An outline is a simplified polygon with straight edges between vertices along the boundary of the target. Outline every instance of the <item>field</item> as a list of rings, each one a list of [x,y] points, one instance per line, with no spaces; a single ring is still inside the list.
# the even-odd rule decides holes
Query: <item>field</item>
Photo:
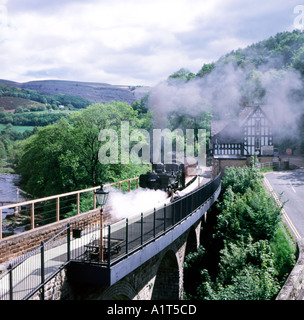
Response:
[[[23,133],[27,130],[33,130],[34,128],[34,126],[12,126],[12,129],[17,132],[19,133]],[[0,132],[6,128],[6,124],[0,124]]]

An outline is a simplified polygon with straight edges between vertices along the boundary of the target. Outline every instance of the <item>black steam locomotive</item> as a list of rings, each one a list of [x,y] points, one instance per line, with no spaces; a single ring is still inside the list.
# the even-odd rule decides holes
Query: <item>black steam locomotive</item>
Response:
[[[186,164],[178,163],[166,164],[160,163],[156,164],[152,164],[152,172],[148,172],[139,176],[139,183],[140,187],[152,189],[156,190],[158,189],[166,191],[170,194],[172,189],[177,190],[185,188],[186,184],[195,176],[195,171],[192,170],[197,168],[197,161],[191,161],[191,163],[184,163]]]
[[[183,164],[164,164],[160,163],[158,164],[152,164],[152,172],[148,172],[145,174],[140,175],[139,179],[139,183],[140,187],[145,188],[153,189],[155,190],[160,189],[168,192],[172,189],[177,190],[177,189],[185,187],[185,173]]]

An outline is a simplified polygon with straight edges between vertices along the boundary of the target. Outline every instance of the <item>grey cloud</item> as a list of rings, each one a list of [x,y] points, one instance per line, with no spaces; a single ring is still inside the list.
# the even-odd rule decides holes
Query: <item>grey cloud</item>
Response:
[[[30,11],[40,12],[42,14],[48,14],[49,12],[53,12],[56,10],[60,10],[60,8],[64,7],[70,4],[77,3],[81,3],[84,1],[80,0],[53,0],[49,1],[37,0],[9,0],[7,4],[7,5],[9,12],[14,12],[14,13]]]
[[[29,65],[29,72],[22,73],[32,77],[49,74],[57,78],[62,78],[72,77],[74,81],[79,75],[79,69],[83,68],[87,75],[97,74],[95,70],[103,70],[111,79],[128,78],[138,80],[138,84],[150,82],[155,83],[169,76],[168,70],[175,68],[172,73],[183,67],[187,68],[191,65],[192,72],[197,73],[204,63],[215,61],[230,51],[267,38],[281,31],[285,31],[293,22],[294,17],[293,8],[300,3],[296,0],[288,1],[284,0],[268,1],[261,0],[253,1],[228,0],[226,1],[214,1],[218,6],[203,15],[204,7],[202,3],[202,15],[196,19],[189,30],[182,32],[174,32],[174,26],[169,30],[156,30],[150,26],[143,26],[149,35],[131,46],[119,51],[113,50],[102,43],[102,33],[99,34],[94,25],[80,16],[80,21],[86,21],[82,24],[76,19],[68,19],[61,29],[48,34],[48,36],[31,28],[27,19],[20,27],[29,31],[20,40],[20,47],[18,47],[23,56],[29,56],[34,64],[42,58],[51,62],[38,66]],[[10,16],[20,21],[22,12],[35,13],[36,20],[40,14],[42,20],[50,15],[55,19],[48,19],[51,25],[57,18],[64,22],[70,5],[77,4],[83,5],[106,3],[106,1],[90,0],[85,2],[81,0],[9,0],[6,5]],[[15,69],[25,69],[24,65],[20,67],[20,57],[16,55],[15,59],[8,57],[9,65],[15,66]],[[64,38],[70,35],[72,30],[63,30],[64,27],[70,28],[69,23],[73,23],[72,27],[75,37],[71,40]],[[128,0],[128,4],[136,6],[137,2],[133,0]],[[13,73],[8,65],[5,69],[8,75]],[[18,37],[18,29],[15,35],[13,32],[11,42]],[[122,0],[110,0],[118,4]],[[81,55],[76,54],[81,46]],[[13,53],[16,45],[12,43],[12,49]],[[69,63],[65,74],[65,63]],[[75,65],[75,71],[72,70],[71,65]],[[155,67],[158,62],[161,68]],[[180,53],[177,59],[175,53]],[[42,71],[32,71],[38,68]],[[59,14],[64,10],[65,15]],[[107,78],[101,82],[108,82]],[[180,30],[177,25],[175,30]],[[89,8],[95,9],[95,5]],[[78,25],[81,30],[77,30]],[[98,79],[90,79],[94,81]]]

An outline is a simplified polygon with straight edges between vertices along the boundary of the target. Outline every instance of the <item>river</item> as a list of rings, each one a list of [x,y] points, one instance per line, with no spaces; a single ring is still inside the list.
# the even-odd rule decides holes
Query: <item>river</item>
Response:
[[[19,179],[19,175],[15,174],[1,174],[0,177],[0,206],[9,204],[14,203],[25,201],[23,197],[21,192],[17,192],[18,188],[16,184],[18,183]],[[2,216],[3,220],[5,218],[7,214],[11,214],[15,211],[14,210],[6,209],[2,211]]]

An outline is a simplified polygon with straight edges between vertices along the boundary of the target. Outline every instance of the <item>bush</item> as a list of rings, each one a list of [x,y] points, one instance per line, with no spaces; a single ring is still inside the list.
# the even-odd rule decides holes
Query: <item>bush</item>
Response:
[[[245,167],[239,168],[231,167],[226,169],[225,174],[222,181],[222,187],[224,192],[226,188],[230,187],[234,193],[239,193],[244,194],[248,188],[255,191],[260,191],[262,188],[261,180],[262,182],[262,177],[259,173],[258,169],[254,168],[249,168]]]
[[[293,267],[295,263],[296,259],[296,246],[291,241],[291,237],[287,233],[283,225],[281,224],[274,235],[273,239],[271,243],[271,247],[274,254],[274,266],[277,271],[279,279],[282,285],[285,281]]]
[[[263,187],[261,175],[253,165],[251,168],[228,168],[222,182],[223,190],[216,208],[211,211],[217,214],[217,221],[210,241],[222,241],[223,245],[221,250],[219,245],[214,246],[219,249],[218,273],[214,277],[209,276],[213,270],[208,270],[208,266],[212,265],[209,260],[206,264],[208,252],[202,248],[197,254],[192,254],[185,259],[185,282],[190,274],[197,274],[200,284],[193,288],[189,284],[185,286],[186,291],[184,297],[188,299],[219,300],[269,300],[276,296],[295,262],[295,249],[289,240],[281,224],[281,210]]]
[[[280,208],[277,207],[274,201],[266,192],[263,188],[258,188],[258,191],[254,191],[250,188],[246,190],[244,194],[236,193],[232,192],[232,187],[229,186],[223,196],[222,202],[218,204],[221,213],[218,216],[218,234],[225,239],[229,241],[233,241],[238,240],[242,237],[247,237],[252,236],[255,241],[262,239],[270,240],[276,231],[280,220]]]
[[[218,282],[215,289],[213,289],[209,282],[204,284],[205,288],[204,291],[208,292],[208,297],[205,297],[205,299],[212,300],[270,300],[275,295],[276,295],[279,289],[278,283],[271,273],[265,268],[262,269],[261,268],[250,265],[243,268],[239,273],[234,275],[232,278],[231,284],[224,286]]]

